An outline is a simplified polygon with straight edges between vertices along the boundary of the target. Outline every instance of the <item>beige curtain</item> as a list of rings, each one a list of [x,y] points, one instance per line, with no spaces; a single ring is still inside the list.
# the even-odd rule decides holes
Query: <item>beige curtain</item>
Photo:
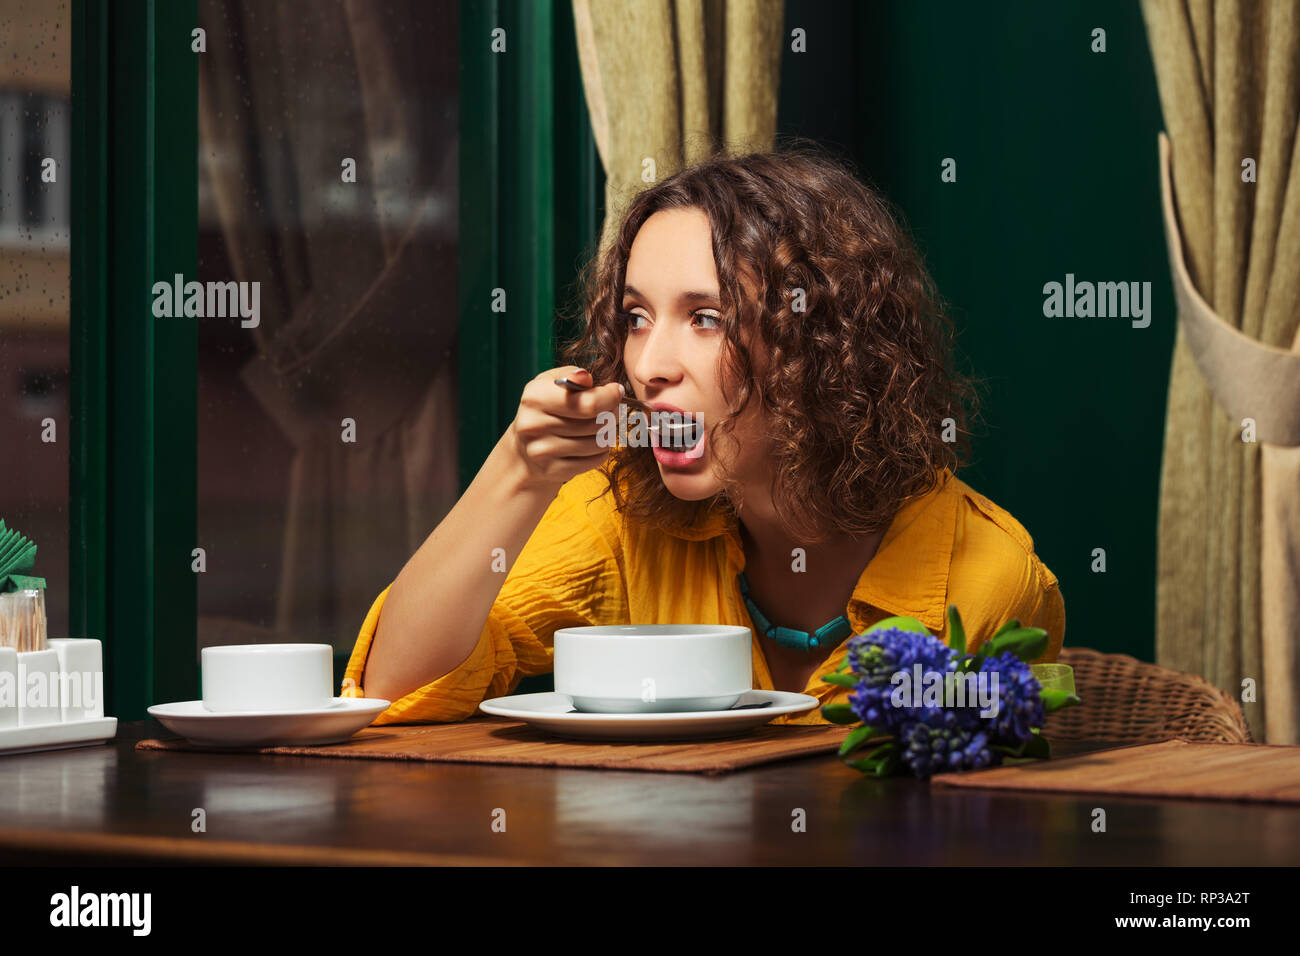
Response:
[[[601,247],[609,241],[627,203],[638,191],[709,155],[714,146],[734,155],[771,149],[774,145],[783,31],[783,0],[574,0],[573,8],[581,68],[594,135],[606,174],[606,214]]]
[[[1267,3],[1217,0],[1142,0],[1168,137],[1159,136],[1164,215],[1179,316],[1169,392],[1160,503],[1157,658],[1161,665],[1201,674],[1240,700],[1244,681],[1253,681],[1257,701],[1241,703],[1255,740],[1278,744],[1300,744],[1300,403],[1300,93],[1300,2],[1285,0]],[[1253,168],[1256,182],[1244,181],[1244,166]]]
[[[205,149],[215,158],[204,164],[234,276],[225,277],[261,282],[261,326],[251,329],[258,355],[242,369],[241,378],[293,447],[274,628],[292,638],[331,643],[349,651],[371,603],[457,499],[455,196],[457,192],[455,61],[429,52],[405,25],[427,15],[422,0],[398,0],[382,5],[356,0],[266,5],[248,0],[203,0],[210,49],[200,58],[200,119]],[[356,160],[355,183],[342,181],[343,158]],[[344,442],[344,419],[355,422],[355,442]]]

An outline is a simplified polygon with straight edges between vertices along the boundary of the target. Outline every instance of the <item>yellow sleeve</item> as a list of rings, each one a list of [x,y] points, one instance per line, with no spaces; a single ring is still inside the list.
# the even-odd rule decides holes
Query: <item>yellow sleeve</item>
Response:
[[[452,722],[473,716],[482,700],[510,694],[523,677],[546,673],[552,670],[554,631],[563,627],[630,622],[623,574],[621,539],[607,498],[587,508],[587,500],[604,488],[604,478],[593,470],[566,483],[546,511],[505,580],[472,651],[454,670],[398,699],[375,720],[374,724]],[[364,622],[345,671],[342,696],[365,697],[361,679],[388,588],[377,597]],[[431,629],[430,639],[437,639],[436,629]],[[491,555],[483,556],[487,568]]]
[[[1065,611],[1063,598],[1057,581],[1053,575],[1048,583],[1039,591],[1037,601],[1026,619],[1021,620],[1024,625],[1045,629],[1048,634],[1047,648],[1042,656],[1030,663],[1056,662],[1062,649],[1065,630]]]
[[[1065,613],[1063,600],[1057,579],[1035,554],[1031,552],[1024,557],[1013,577],[1019,581],[1019,587],[993,588],[984,593],[990,601],[988,610],[993,613],[977,623],[965,621],[968,640],[967,653],[973,653],[1007,621],[1014,618],[1024,627],[1036,627],[1047,631],[1047,645],[1043,654],[1027,663],[1056,662],[1062,647],[1065,628]],[[998,601],[998,597],[1007,594],[1015,595],[1008,601]],[[948,641],[946,621],[942,639]]]
[[[967,653],[973,653],[1006,622],[1014,618],[1023,626],[1042,628],[1049,638],[1044,653],[1030,663],[1056,662],[1063,644],[1065,624],[1064,604],[1057,579],[1037,555],[1031,536],[1013,516],[983,496],[966,487],[954,542],[945,605],[957,604],[967,637]],[[947,643],[949,639],[946,605],[940,639]]]

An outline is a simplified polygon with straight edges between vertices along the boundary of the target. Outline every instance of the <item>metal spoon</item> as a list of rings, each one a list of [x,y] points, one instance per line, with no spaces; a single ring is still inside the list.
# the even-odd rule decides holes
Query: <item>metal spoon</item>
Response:
[[[632,396],[626,396],[621,399],[621,402],[648,414],[657,410],[648,404]],[[555,379],[555,384],[560,385],[571,391],[585,391],[594,386],[583,385],[566,377]]]
[[[694,447],[694,443],[687,444],[689,436],[696,434],[691,430],[701,423],[690,421],[680,423],[671,421],[660,422],[655,413],[666,414],[633,396],[625,396],[620,400],[635,411],[639,411],[646,417],[649,430],[653,432],[659,432],[662,426],[666,427],[665,437],[660,441],[664,448]],[[580,384],[565,377],[554,380],[556,384],[562,386],[571,391],[584,391],[592,387]]]

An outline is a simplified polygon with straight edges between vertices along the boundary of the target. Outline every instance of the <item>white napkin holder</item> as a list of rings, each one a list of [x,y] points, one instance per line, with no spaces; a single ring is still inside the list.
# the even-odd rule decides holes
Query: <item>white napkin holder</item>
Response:
[[[117,719],[104,716],[104,676],[102,644],[98,639],[48,639],[44,650],[18,652],[12,648],[0,647],[0,755],[94,745],[114,739]]]

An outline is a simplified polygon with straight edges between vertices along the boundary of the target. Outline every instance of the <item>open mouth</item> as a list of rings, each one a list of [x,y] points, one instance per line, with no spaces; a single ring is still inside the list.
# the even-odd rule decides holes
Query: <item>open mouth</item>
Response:
[[[702,415],[691,413],[658,411],[650,413],[647,428],[650,434],[652,446],[683,452],[690,451],[700,444],[704,434]]]

